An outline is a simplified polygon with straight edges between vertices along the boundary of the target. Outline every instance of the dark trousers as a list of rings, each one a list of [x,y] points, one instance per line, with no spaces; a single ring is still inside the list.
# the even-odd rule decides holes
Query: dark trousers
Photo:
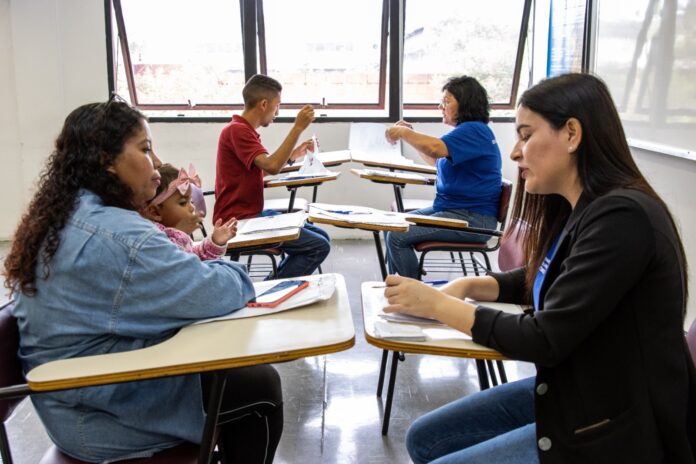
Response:
[[[272,462],[282,434],[283,424],[283,410],[281,381],[276,369],[269,365],[252,366],[225,370],[226,381],[218,421],[219,438],[218,443],[220,451],[226,464],[242,463],[257,464]],[[206,407],[212,380],[212,374],[202,374],[203,400]]]

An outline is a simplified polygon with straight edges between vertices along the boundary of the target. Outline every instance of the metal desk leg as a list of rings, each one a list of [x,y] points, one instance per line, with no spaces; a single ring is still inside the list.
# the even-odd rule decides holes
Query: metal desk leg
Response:
[[[393,184],[393,186],[395,197],[398,212],[404,212],[404,207],[402,193],[402,187],[401,185]]]
[[[384,436],[386,436],[388,432],[390,417],[392,403],[398,362],[399,362],[399,352],[394,351],[392,357],[390,375],[383,421],[382,434]]]
[[[290,195],[289,203],[287,212],[290,213],[292,212],[295,200],[297,189],[296,187],[288,187],[288,190],[291,192]]]
[[[384,255],[381,245],[381,241],[379,235],[379,231],[373,231],[373,235],[376,248],[383,281],[385,278],[386,280],[387,272]]]
[[[383,387],[384,380],[389,350],[383,350],[381,363],[378,381],[378,385],[377,392],[376,396],[381,398]]]
[[[475,360],[479,378],[480,390],[482,391],[490,387],[486,365],[484,360],[477,359]]]
[[[213,377],[208,400],[208,406],[206,412],[206,418],[200,448],[198,460],[198,464],[209,464],[214,446],[213,439],[222,399],[222,395],[225,387],[226,379],[226,373],[223,371],[212,373]]]
[[[507,378],[503,363],[502,361],[498,360],[496,363],[501,381],[501,383],[507,383]]]
[[[313,188],[312,202],[315,203],[316,203],[317,199],[318,187],[318,185],[315,185]]]

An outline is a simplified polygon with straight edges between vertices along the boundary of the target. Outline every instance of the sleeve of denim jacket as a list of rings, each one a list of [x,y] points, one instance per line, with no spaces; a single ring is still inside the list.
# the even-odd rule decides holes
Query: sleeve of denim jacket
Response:
[[[243,307],[255,296],[254,288],[243,266],[231,261],[216,260],[202,261],[196,255],[181,250],[154,227],[142,234],[132,247],[125,268],[122,273],[119,287],[114,295],[109,331],[117,335],[141,338],[159,338],[167,331],[179,328],[201,319],[225,315]]]

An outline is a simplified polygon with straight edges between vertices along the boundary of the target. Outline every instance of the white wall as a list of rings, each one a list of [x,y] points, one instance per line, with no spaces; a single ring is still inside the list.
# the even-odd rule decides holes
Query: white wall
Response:
[[[68,112],[81,104],[105,99],[108,93],[107,80],[103,2],[94,0],[0,0],[0,102],[0,151],[2,155],[4,191],[9,193],[0,204],[0,239],[9,239],[30,194],[40,168],[51,150],[53,142]],[[696,269],[696,207],[693,199],[696,195],[696,162],[636,150],[635,155],[641,168],[671,208],[679,224],[692,268]],[[176,165],[196,164],[207,186],[213,186],[214,162],[218,135],[224,124],[159,124],[152,124],[155,148],[163,159]],[[338,168],[342,173],[338,181],[321,186],[318,200],[339,203],[354,203],[386,208],[394,198],[390,187],[361,180],[348,172],[352,164]],[[349,124],[315,124],[304,135],[308,137],[315,132],[324,151],[347,148]],[[492,124],[504,157],[504,177],[516,180],[516,169],[508,156],[514,140],[513,124]],[[289,125],[280,123],[261,130],[263,141],[273,150],[289,130]],[[432,198],[432,187],[407,186],[405,195],[412,198]],[[437,135],[446,131],[445,125],[435,124],[418,124],[416,129]],[[366,234],[331,228],[330,232],[335,238],[351,236],[368,238]],[[285,197],[287,192],[281,188],[267,191],[267,198]],[[696,316],[696,297],[691,300],[688,323]],[[696,295],[695,269],[689,282],[692,294]],[[416,157],[408,149],[407,156]]]

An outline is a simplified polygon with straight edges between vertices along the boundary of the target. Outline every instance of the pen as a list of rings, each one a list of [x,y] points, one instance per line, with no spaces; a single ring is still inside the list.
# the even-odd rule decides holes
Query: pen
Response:
[[[434,286],[447,284],[448,282],[448,280],[432,280],[430,281],[424,281],[426,284]]]

